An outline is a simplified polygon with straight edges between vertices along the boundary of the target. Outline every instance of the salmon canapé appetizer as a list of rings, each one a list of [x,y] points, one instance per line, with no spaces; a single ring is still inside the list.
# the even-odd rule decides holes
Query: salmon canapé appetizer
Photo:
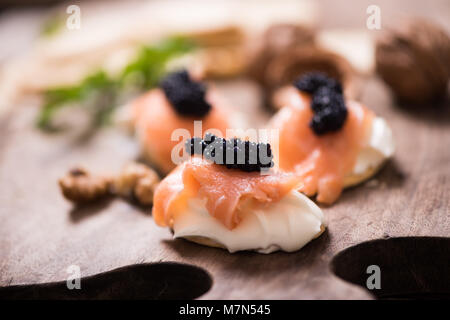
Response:
[[[281,110],[271,119],[269,127],[279,129],[278,156],[276,160],[282,170],[295,173],[300,178],[301,184],[298,190],[309,196],[317,195],[317,201],[326,204],[330,204],[336,201],[344,188],[355,185],[373,176],[387,159],[392,156],[395,149],[391,130],[384,119],[376,116],[373,112],[363,105],[354,101],[345,101],[340,83],[321,73],[309,73],[299,78],[292,86],[282,89],[275,94],[274,101]]]
[[[212,136],[204,139],[198,138],[188,140],[186,148],[190,154],[199,153],[180,165],[161,181],[155,192],[152,213],[155,221],[158,225],[171,228],[175,238],[184,238],[205,245],[224,248],[231,252],[243,250],[252,250],[265,253],[281,250],[291,252],[299,249],[322,233],[325,228],[321,209],[306,196],[297,191],[299,181],[295,174],[273,170],[273,163],[269,144],[245,142],[238,139],[227,140]],[[254,162],[251,161],[252,147],[259,155],[261,147],[267,149],[268,161],[264,161],[258,156]],[[237,161],[239,151],[244,157],[244,161]],[[227,148],[234,151],[225,157]],[[217,161],[220,157],[225,161]]]
[[[176,145],[180,146],[178,151],[182,151],[186,136],[173,136],[175,130],[183,128],[189,137],[194,136],[194,122],[201,121],[201,130],[205,131],[211,129],[219,130],[224,136],[227,130],[234,125],[233,113],[228,112],[226,104],[217,93],[212,89],[207,90],[206,85],[193,79],[186,70],[182,70],[169,74],[164,78],[159,87],[152,90],[138,98],[131,104],[132,119],[144,156],[164,173],[167,173],[178,165],[172,159],[172,153]]]

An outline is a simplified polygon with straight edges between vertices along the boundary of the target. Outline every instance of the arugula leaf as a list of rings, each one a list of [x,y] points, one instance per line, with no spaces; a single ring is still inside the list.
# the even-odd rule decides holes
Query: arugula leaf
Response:
[[[59,14],[51,16],[44,21],[41,27],[40,34],[43,37],[51,37],[59,33],[64,26],[65,20],[63,16]]]
[[[174,58],[190,51],[195,48],[194,44],[187,39],[180,37],[166,39],[166,40],[154,46],[143,46],[139,51],[135,59],[132,61],[120,72],[118,77],[114,78],[108,75],[104,70],[100,70],[88,76],[76,85],[49,89],[44,92],[44,104],[38,116],[37,123],[38,127],[45,130],[52,130],[56,129],[52,124],[53,119],[58,110],[69,105],[75,105],[84,107],[90,111],[92,119],[91,123],[94,128],[108,123],[110,116],[119,102],[126,90],[131,86],[134,91],[138,93],[151,88],[158,84],[159,80],[163,77],[166,72],[167,63]],[[130,78],[135,80],[130,82]]]
[[[186,53],[194,49],[193,43],[181,37],[175,37],[168,40],[164,41],[158,46],[149,47],[148,45],[141,48],[136,59],[126,66],[120,77],[122,83],[129,75],[138,73],[143,79],[142,88],[144,89],[149,88],[157,84],[160,78],[164,75],[166,64],[173,58],[181,54]]]

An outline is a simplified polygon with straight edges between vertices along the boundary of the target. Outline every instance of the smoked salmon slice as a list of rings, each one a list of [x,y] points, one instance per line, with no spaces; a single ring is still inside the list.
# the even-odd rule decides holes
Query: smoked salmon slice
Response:
[[[143,148],[145,155],[161,169],[165,174],[176,167],[177,163],[172,162],[172,149],[181,143],[181,147],[187,136],[180,137],[173,142],[172,135],[176,129],[186,129],[191,137],[195,135],[199,136],[203,136],[203,132],[213,129],[220,130],[212,132],[225,134],[227,128],[230,128],[229,113],[227,113],[225,104],[217,94],[212,90],[207,91],[206,100],[213,106],[206,116],[197,118],[193,117],[180,116],[173,108],[162,90],[158,88],[152,90],[138,98],[131,105],[134,123],[138,137]],[[202,132],[194,132],[194,121],[202,121]]]
[[[165,178],[161,182],[155,191],[152,213],[155,221],[158,225],[172,227],[177,215],[186,210],[190,198],[206,199],[206,207],[209,213],[229,229],[233,229],[241,220],[240,214],[244,205],[248,205],[248,200],[254,205],[263,205],[278,201],[289,192],[298,186],[299,181],[295,174],[273,171],[263,176],[260,172],[245,172],[234,169],[228,169],[224,166],[212,163],[200,157],[195,156],[180,165]]]
[[[302,92],[292,86],[283,90],[275,98],[275,103],[284,106],[272,119],[269,125],[270,128],[279,130],[279,141],[272,141],[271,145],[278,145],[278,155],[275,154],[274,161],[278,161],[280,169],[290,172],[294,172],[301,180],[301,184],[298,190],[309,196],[317,195],[317,201],[328,204],[335,202],[340,195],[344,187],[343,183],[346,176],[351,174],[360,151],[369,137],[374,113],[359,103],[352,101],[346,101],[348,116],[343,126],[339,131],[328,133],[324,135],[316,135],[310,127],[309,124],[313,116],[313,112],[310,105],[311,99],[310,95]]]

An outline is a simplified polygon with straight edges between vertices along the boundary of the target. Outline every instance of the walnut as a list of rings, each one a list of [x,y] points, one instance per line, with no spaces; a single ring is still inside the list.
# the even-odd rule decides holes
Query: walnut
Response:
[[[149,177],[144,177],[138,180],[134,190],[134,194],[139,203],[143,205],[151,205],[153,202],[153,197],[154,193],[159,181],[158,182],[157,176],[155,180],[153,177],[147,176]]]
[[[345,95],[349,98],[353,98],[357,95],[358,89],[358,83],[355,71],[349,62],[343,57],[320,47],[315,44],[315,32],[309,28],[293,25],[283,24],[270,27],[265,33],[262,47],[253,60],[254,60],[249,69],[249,75],[264,87],[267,100],[273,101],[278,89],[291,85],[293,81],[304,73],[315,71],[320,71],[340,81],[343,85]],[[278,104],[274,104],[276,108],[281,106]]]
[[[287,24],[279,24],[269,27],[264,33],[261,46],[257,48],[248,71],[249,75],[265,87],[267,78],[266,71],[272,60],[281,54],[294,48],[314,45],[314,38],[315,34],[313,30],[304,26]]]
[[[116,177],[109,177],[91,174],[87,170],[80,168],[76,168],[69,171],[64,177],[59,180],[59,184],[64,197],[76,204],[91,202],[107,195],[114,195],[136,200],[142,205],[151,205],[153,202],[153,194],[155,189],[159,182],[159,178],[155,171],[145,165],[137,163],[128,163]]]
[[[59,180],[59,185],[65,198],[77,204],[79,204],[93,201],[103,197],[109,194],[109,188],[111,180],[108,177],[93,175],[84,169],[80,168],[75,168],[66,173],[68,174]]]
[[[317,47],[308,47],[306,48],[297,48],[286,51],[275,58],[268,66],[266,72],[266,77],[265,81],[268,87],[272,89],[276,89],[280,87],[291,83],[300,76],[305,73],[315,71],[323,72],[329,76],[341,82],[345,90],[350,85],[354,75],[353,69],[348,61],[344,58],[336,54]]]
[[[341,82],[344,89],[345,96],[350,99],[354,99],[358,94],[360,83],[356,73],[351,65],[345,58],[321,48],[314,47],[292,49],[280,55],[271,62],[266,71],[266,90],[269,92],[271,105],[278,109],[282,107],[286,104],[284,98],[294,80],[303,74],[309,72],[317,71],[322,72],[335,79]]]
[[[384,33],[377,41],[376,48],[376,69],[379,74],[392,90],[398,100],[409,103],[422,104],[429,102],[436,102],[445,96],[450,73],[450,38],[443,29],[429,21],[421,19],[409,19]]]
[[[153,194],[156,187],[159,182],[159,178],[155,171],[145,165],[137,163],[130,163],[125,166],[120,174],[114,179],[113,188],[113,192],[124,197],[136,199],[141,205],[149,205],[153,203]]]

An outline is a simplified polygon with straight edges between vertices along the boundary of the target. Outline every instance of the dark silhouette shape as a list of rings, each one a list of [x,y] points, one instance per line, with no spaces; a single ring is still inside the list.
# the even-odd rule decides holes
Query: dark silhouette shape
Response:
[[[368,265],[379,265],[381,273],[381,289],[374,289],[369,291],[380,299],[450,299],[450,238],[438,237],[399,237],[374,240],[362,243],[346,249],[338,253],[332,260],[331,267],[334,273],[342,279],[366,288],[366,281],[371,274],[366,273]]]
[[[66,281],[48,283],[0,287],[0,300],[45,300],[50,299],[73,300],[124,299],[149,299],[153,300],[194,299],[207,292],[212,287],[212,278],[206,271],[193,265],[171,262],[162,262],[158,263],[145,263],[126,266],[102,273],[81,278],[81,289],[68,289]]]

